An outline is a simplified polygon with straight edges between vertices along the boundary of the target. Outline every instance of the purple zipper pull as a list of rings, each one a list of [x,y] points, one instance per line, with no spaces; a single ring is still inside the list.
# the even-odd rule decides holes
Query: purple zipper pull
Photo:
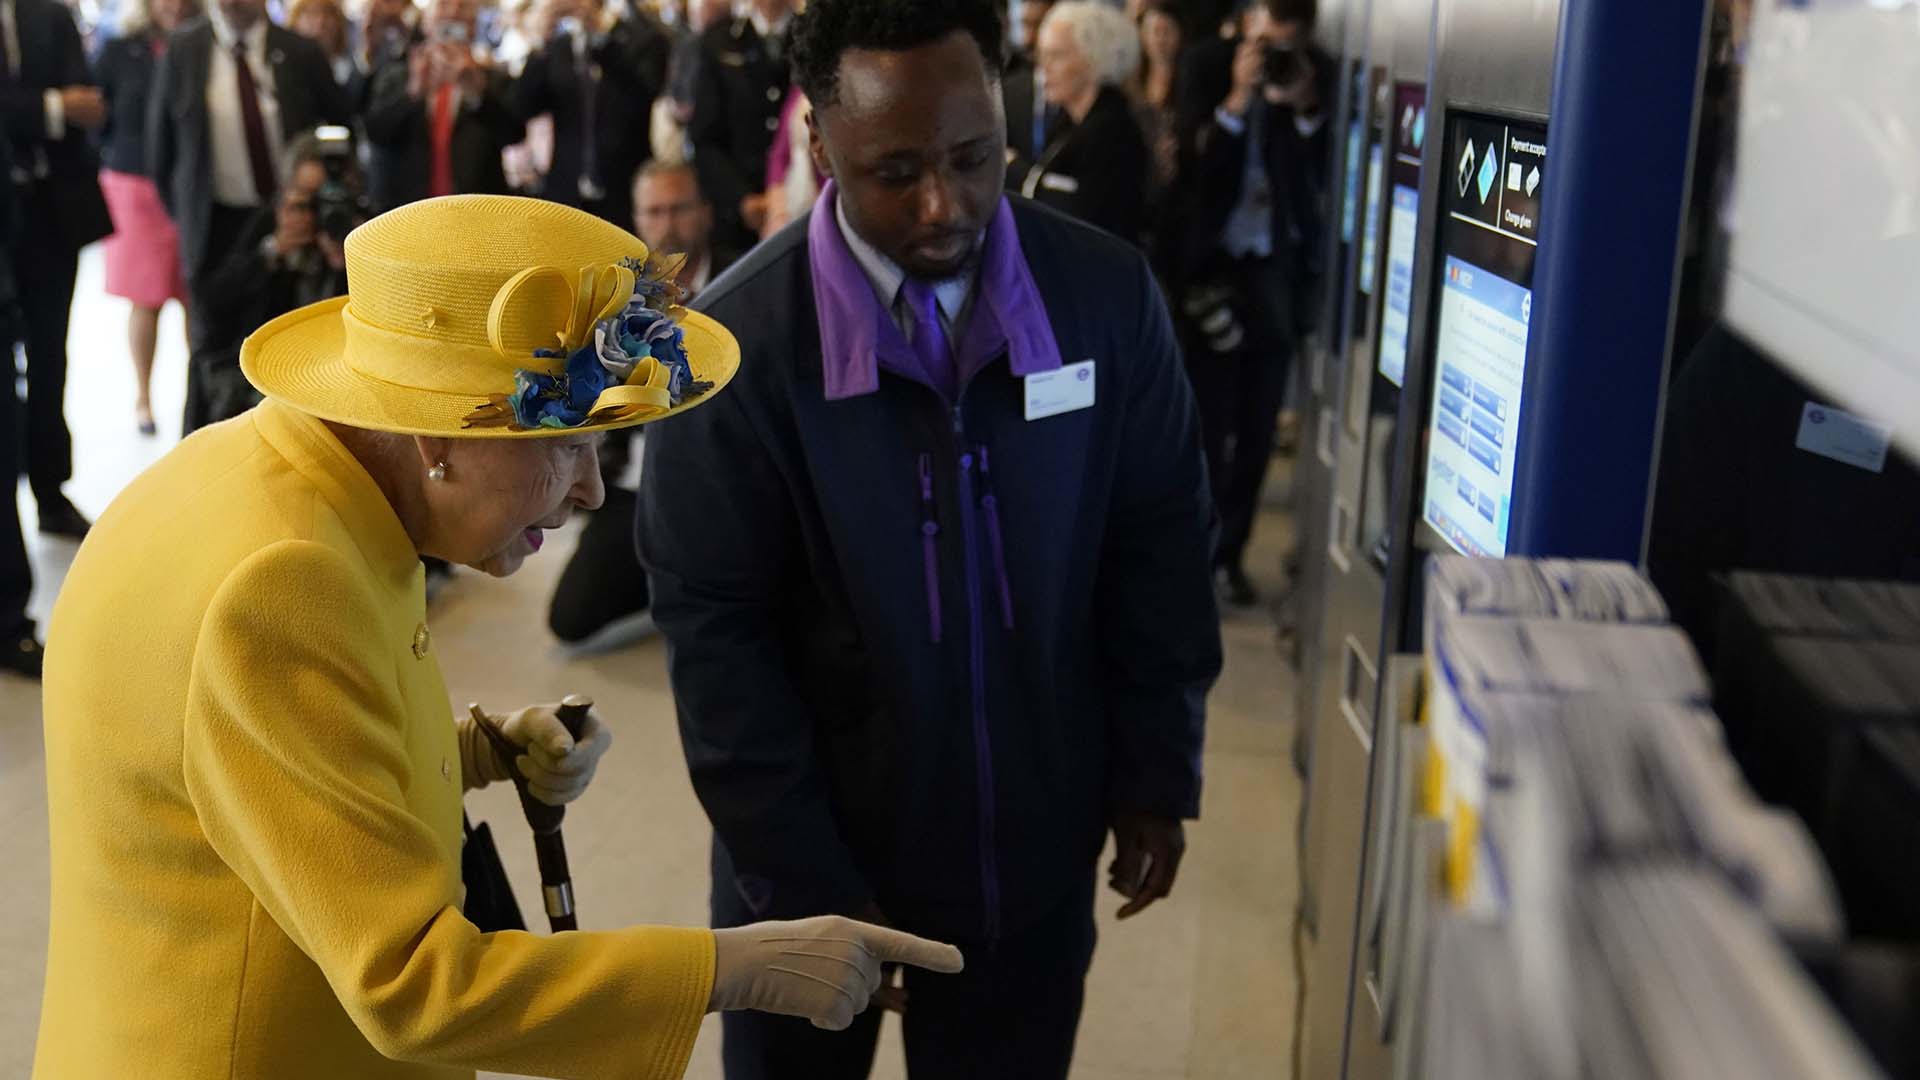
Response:
[[[994,564],[1005,630],[1014,630],[1014,613],[996,497],[991,485],[988,449],[983,444],[976,447],[980,470],[982,493],[981,504],[984,512]]]
[[[942,643],[942,616],[937,537],[939,533],[933,487],[933,471],[931,454],[922,453],[919,458],[919,465],[923,519],[920,529],[922,535],[925,588],[928,606],[930,637],[932,644]]]

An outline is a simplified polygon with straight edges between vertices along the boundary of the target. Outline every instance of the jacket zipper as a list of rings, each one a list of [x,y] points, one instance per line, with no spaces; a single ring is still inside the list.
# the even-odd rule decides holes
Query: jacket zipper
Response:
[[[919,458],[919,470],[923,517],[921,526],[925,588],[929,620],[930,639],[933,644],[941,644],[943,639],[943,621],[939,572],[937,507],[934,499],[932,454],[922,453]]]
[[[981,866],[985,935],[990,943],[999,940],[1001,924],[1000,891],[996,837],[995,784],[992,763],[992,747],[987,715],[984,626],[981,573],[974,508],[973,453],[966,448],[964,418],[958,403],[951,410],[957,449],[961,449],[958,474],[969,616],[969,654],[973,735],[975,742]]]
[[[989,452],[985,444],[975,446],[979,466],[981,498],[980,503],[983,510],[994,568],[1004,629],[1010,632],[1014,630],[1014,612],[999,514],[991,479]]]

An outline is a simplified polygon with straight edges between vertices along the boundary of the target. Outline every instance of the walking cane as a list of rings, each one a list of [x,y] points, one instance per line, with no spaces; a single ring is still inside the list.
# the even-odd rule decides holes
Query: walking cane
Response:
[[[477,703],[469,704],[470,715],[487,735],[498,757],[513,780],[526,818],[533,832],[535,851],[541,879],[544,904],[552,932],[577,930],[572,887],[561,828],[564,807],[551,806],[533,797],[515,761],[522,749],[500,732]],[[592,704],[591,699],[578,695],[570,695],[561,702],[557,716],[570,735],[578,740]]]

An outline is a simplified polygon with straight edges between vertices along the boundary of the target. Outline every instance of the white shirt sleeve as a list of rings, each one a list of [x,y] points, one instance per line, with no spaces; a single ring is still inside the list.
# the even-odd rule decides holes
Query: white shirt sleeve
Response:
[[[44,92],[43,98],[47,137],[51,140],[59,140],[65,137],[65,122],[63,97],[60,90],[50,89]]]

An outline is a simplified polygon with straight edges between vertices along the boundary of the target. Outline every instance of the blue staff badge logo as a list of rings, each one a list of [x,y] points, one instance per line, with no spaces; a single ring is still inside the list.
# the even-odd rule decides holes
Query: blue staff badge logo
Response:
[[[1808,422],[1814,424],[1822,424],[1826,422],[1827,416],[1823,410],[1815,409],[1809,411],[1807,415]]]
[[[1087,381],[1092,377],[1092,373],[1091,369],[1083,368],[1076,375],[1077,381],[1083,382]]]
[[[1497,179],[1499,170],[1494,154],[1490,152],[1483,158],[1477,182],[1480,201],[1483,205],[1488,199]]]
[[[1457,170],[1457,182],[1459,195],[1463,198],[1469,189],[1472,181],[1474,164],[1476,160],[1474,147],[1471,138],[1467,142]]]

